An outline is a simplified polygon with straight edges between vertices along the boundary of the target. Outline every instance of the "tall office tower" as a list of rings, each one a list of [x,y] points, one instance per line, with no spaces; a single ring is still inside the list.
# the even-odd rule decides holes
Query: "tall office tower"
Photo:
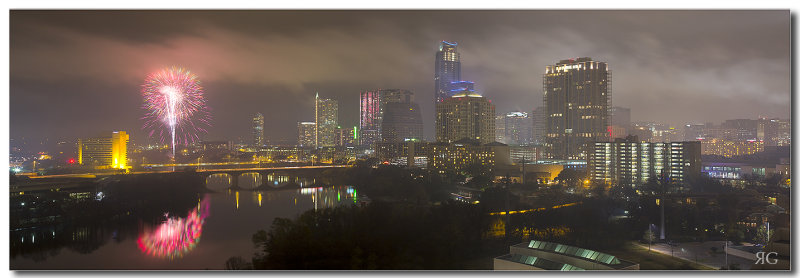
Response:
[[[361,145],[371,146],[380,141],[380,134],[382,121],[382,117],[380,101],[380,90],[373,90],[371,91],[362,91],[360,97],[360,116],[359,118]]]
[[[545,143],[546,129],[546,118],[547,120],[545,108],[541,106],[533,110],[531,114],[532,122],[533,126],[532,131],[532,139],[534,144],[540,145]]]
[[[505,123],[506,125],[506,120],[505,115],[496,115],[495,118],[495,141],[506,144],[508,144],[506,138],[506,128]]]
[[[464,139],[476,140],[483,144],[495,141],[495,108],[491,101],[484,97],[472,91],[464,91],[446,99],[436,104],[436,141],[450,143]]]
[[[562,60],[556,64],[547,66],[543,77],[544,101],[547,116],[546,127],[547,131],[546,144],[550,157],[557,159],[587,159],[588,143],[595,141],[608,141],[610,124],[609,118],[611,103],[611,73],[607,63],[595,61],[588,57],[574,59]]]
[[[435,74],[434,78],[435,84],[435,93],[436,103],[441,102],[448,97],[451,96],[451,83],[457,81],[461,81],[461,72],[460,55],[457,51],[457,43],[453,43],[442,41],[439,50],[436,54],[435,69]]]
[[[335,144],[337,147],[344,146],[353,146],[356,144],[357,134],[356,136],[357,127],[348,128],[344,128],[338,125],[335,131]]]
[[[264,116],[260,113],[256,113],[252,119],[253,129],[253,142],[254,146],[259,147],[265,145],[264,136]]]
[[[513,145],[526,145],[531,143],[532,139],[532,128],[533,124],[527,112],[512,112],[505,115],[505,132],[506,144]]]
[[[316,125],[315,132],[314,147],[318,148],[321,147],[335,146],[334,132],[338,122],[338,103],[336,100],[328,99],[320,99],[317,92],[315,99],[315,121]]]
[[[315,145],[315,141],[316,123],[312,122],[298,122],[298,146],[303,147],[312,147]]]
[[[365,91],[361,92],[360,105],[360,126],[361,130],[360,145],[373,146],[377,142],[393,142],[397,140],[403,141],[405,139],[422,139],[422,125],[421,112],[418,106],[414,101],[414,93],[408,90],[396,89],[378,89],[380,90]],[[382,139],[383,134],[389,134],[387,140]],[[390,125],[388,131],[384,126],[385,123]],[[387,120],[387,112],[391,114]],[[386,109],[393,109],[390,112]]]
[[[423,125],[421,111],[417,103],[413,102],[389,102],[385,104],[382,122],[381,136],[382,142],[389,143],[396,143],[408,141],[421,141],[423,138]]]
[[[107,168],[124,169],[128,168],[127,159],[129,136],[125,131],[116,131],[106,138],[105,136],[78,140],[78,163],[82,165],[90,165],[102,169]]]
[[[686,124],[684,127],[684,141],[693,141],[703,139],[705,138],[706,125],[702,124]]]

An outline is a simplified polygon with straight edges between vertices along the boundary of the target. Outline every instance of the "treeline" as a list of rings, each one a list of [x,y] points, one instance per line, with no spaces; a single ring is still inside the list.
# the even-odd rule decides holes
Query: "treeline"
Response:
[[[246,263],[240,258],[232,258],[227,265],[228,269],[254,268],[259,269],[378,269],[382,270],[401,269],[463,269],[471,267],[466,263],[497,251],[482,240],[482,234],[489,225],[489,218],[478,207],[449,201],[441,206],[425,207],[374,202],[364,207],[351,206],[315,211],[308,211],[295,220],[279,218],[274,221],[270,231],[258,231],[253,237],[253,241],[259,251],[250,263]]]

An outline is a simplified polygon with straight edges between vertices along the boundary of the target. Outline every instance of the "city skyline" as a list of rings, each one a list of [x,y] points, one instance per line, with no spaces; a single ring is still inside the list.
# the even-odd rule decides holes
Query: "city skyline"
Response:
[[[614,72],[613,105],[631,108],[631,121],[655,121],[672,125],[723,121],[729,119],[767,117],[789,118],[789,59],[788,11],[679,11],[579,11],[515,11],[499,13],[488,11],[381,11],[354,18],[358,11],[163,11],[141,12],[103,11],[15,11],[11,13],[11,138],[38,138],[56,133],[68,141],[110,130],[128,130],[133,142],[146,143],[146,133],[141,129],[139,85],[150,71],[164,66],[181,65],[193,70],[203,82],[215,122],[203,140],[248,138],[250,127],[236,125],[260,111],[265,117],[265,139],[278,141],[296,139],[297,122],[309,120],[316,90],[340,103],[340,126],[358,126],[358,92],[378,88],[401,88],[413,91],[419,100],[434,100],[434,56],[442,40],[457,42],[462,62],[462,79],[475,81],[476,89],[494,102],[498,112],[527,111],[542,105],[541,77],[545,66],[561,59],[588,56],[608,63]],[[433,101],[419,101],[424,123],[433,123]],[[268,30],[257,26],[276,21],[293,22],[311,18],[301,24]],[[420,20],[391,26],[387,23],[412,12]],[[433,139],[434,125],[425,124],[426,139]],[[616,40],[627,40],[638,47],[616,45]],[[481,20],[463,20],[470,15],[481,15]],[[112,100],[136,105],[108,105]],[[645,21],[650,22],[648,30],[635,23]],[[589,26],[584,26],[590,19],[602,19]],[[44,118],[53,119],[44,123],[32,121]],[[167,17],[175,22],[165,28]],[[747,44],[732,44],[739,38]],[[117,23],[105,24],[112,16]],[[134,20],[142,23],[123,25]],[[570,20],[558,17],[569,14]],[[591,34],[602,29],[604,34]]]

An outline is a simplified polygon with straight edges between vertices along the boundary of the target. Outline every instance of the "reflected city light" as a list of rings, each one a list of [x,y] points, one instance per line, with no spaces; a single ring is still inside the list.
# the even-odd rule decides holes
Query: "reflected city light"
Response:
[[[156,257],[173,259],[177,257],[181,257],[188,252],[195,248],[200,239],[202,233],[202,229],[205,219],[208,215],[209,205],[208,197],[206,197],[199,203],[197,208],[190,211],[186,218],[170,217],[163,223],[151,232],[146,231],[141,234],[137,242],[140,250],[144,253]]]

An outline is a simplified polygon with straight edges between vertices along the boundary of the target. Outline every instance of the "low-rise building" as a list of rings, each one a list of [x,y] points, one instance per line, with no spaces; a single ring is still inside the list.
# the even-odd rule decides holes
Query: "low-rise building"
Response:
[[[510,253],[494,258],[494,270],[546,270],[569,271],[596,270],[639,270],[639,264],[634,262],[625,260],[609,254],[583,248],[555,243],[535,240],[510,246]]]

